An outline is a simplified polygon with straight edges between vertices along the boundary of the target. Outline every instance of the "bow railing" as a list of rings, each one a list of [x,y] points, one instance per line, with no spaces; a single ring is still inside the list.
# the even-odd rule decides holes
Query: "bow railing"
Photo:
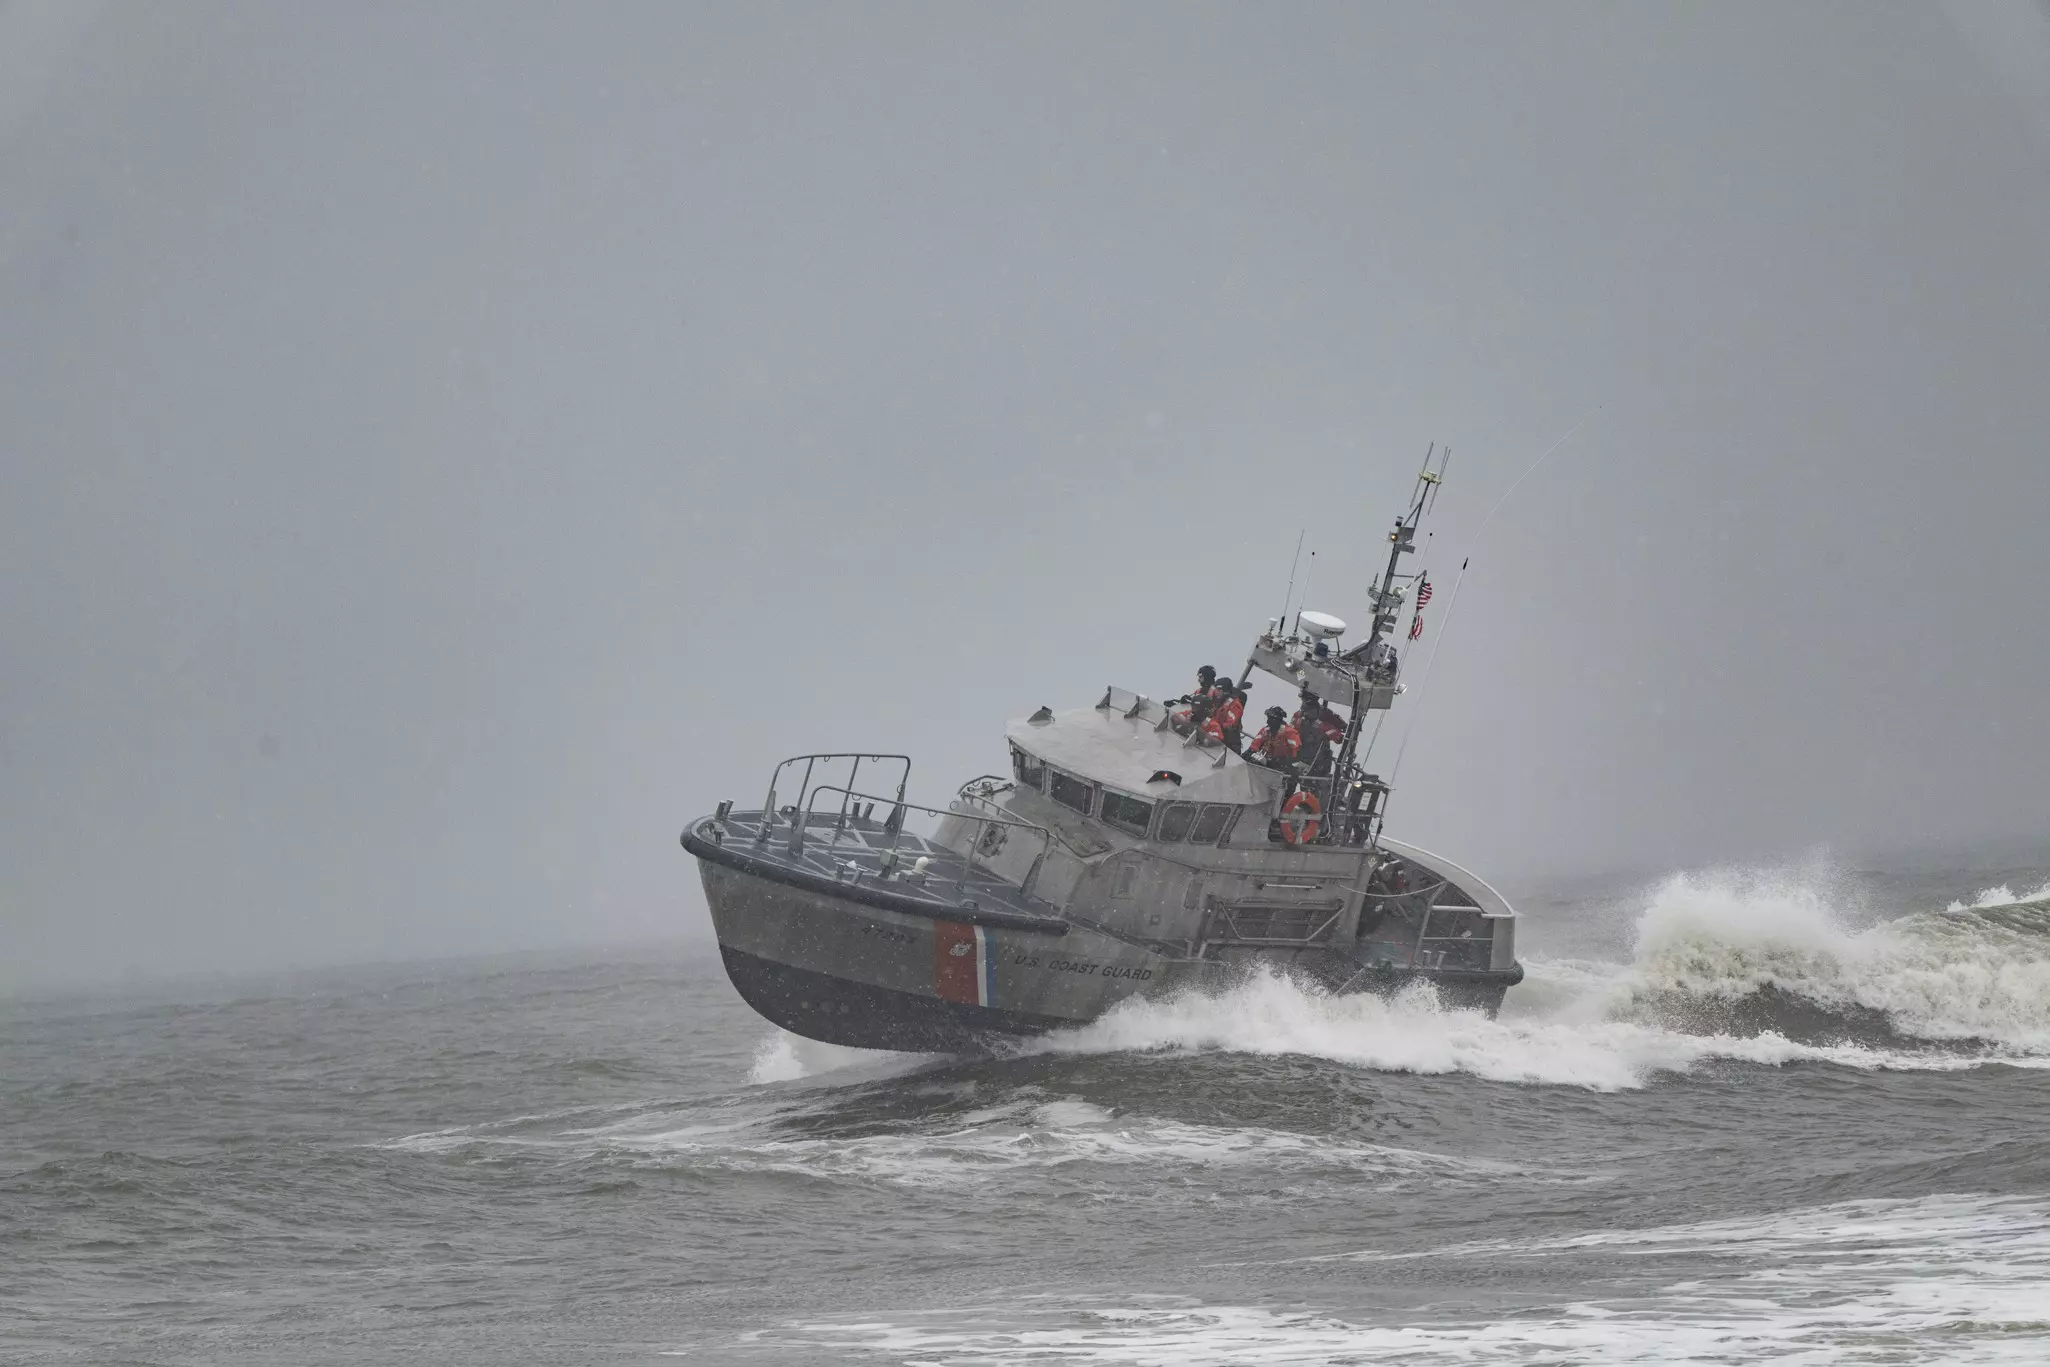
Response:
[[[875,830],[889,839],[881,850],[881,874],[886,878],[895,876],[899,865],[898,852],[908,814],[923,813],[942,818],[954,816],[975,820],[975,835],[961,855],[962,864],[954,883],[956,890],[964,888],[991,831],[999,829],[1021,829],[1039,838],[1040,848],[1019,885],[1021,893],[1029,897],[1055,837],[1049,828],[1035,823],[984,812],[969,818],[956,809],[944,809],[908,802],[900,794],[893,799],[834,785],[813,786],[807,806],[793,814],[788,847],[792,855],[802,854],[816,815],[818,828],[829,845],[838,844],[851,827],[858,832]],[[838,794],[841,799],[836,817],[817,815],[815,808],[821,795]],[[886,802],[891,806],[878,830],[873,819],[874,806]],[[876,847],[864,837],[861,844],[872,853]]]

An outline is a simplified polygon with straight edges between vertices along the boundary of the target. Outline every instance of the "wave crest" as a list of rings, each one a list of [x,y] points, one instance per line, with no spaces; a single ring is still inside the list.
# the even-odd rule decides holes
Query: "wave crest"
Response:
[[[1615,978],[1607,1006],[1615,1017],[1648,1016],[1686,1025],[1707,1019],[1728,1024],[1738,1019],[1728,1008],[1745,1004],[1813,1037],[1820,1033],[1877,1040],[1978,1041],[1999,1049],[2034,1054],[2050,1051],[2050,908],[2028,907],[2026,899],[1915,915],[1850,930],[1824,890],[1755,875],[1705,879],[1681,875],[1664,882],[1641,919],[1633,961]]]

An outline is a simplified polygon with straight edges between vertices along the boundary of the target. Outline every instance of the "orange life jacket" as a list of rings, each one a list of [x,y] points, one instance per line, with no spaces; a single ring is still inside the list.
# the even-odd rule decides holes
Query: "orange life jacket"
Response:
[[[1277,733],[1263,727],[1247,753],[1263,755],[1272,762],[1288,762],[1296,758],[1300,751],[1301,744],[1299,732],[1294,726],[1284,724]]]

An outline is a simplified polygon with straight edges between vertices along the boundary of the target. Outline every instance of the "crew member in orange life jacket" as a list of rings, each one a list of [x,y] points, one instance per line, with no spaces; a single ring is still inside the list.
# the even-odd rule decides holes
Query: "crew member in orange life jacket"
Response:
[[[1265,713],[1266,727],[1260,731],[1246,753],[1248,759],[1257,759],[1275,768],[1285,768],[1297,757],[1301,747],[1300,735],[1296,728],[1288,723],[1286,713],[1280,706],[1268,707]]]
[[[1215,691],[1222,696],[1211,717],[1218,729],[1218,738],[1236,751],[1242,743],[1242,723],[1245,695],[1237,689],[1230,677],[1219,677]]]

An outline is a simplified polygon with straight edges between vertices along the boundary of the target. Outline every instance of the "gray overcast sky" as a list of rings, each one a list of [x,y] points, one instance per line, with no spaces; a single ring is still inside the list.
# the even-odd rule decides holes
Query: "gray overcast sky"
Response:
[[[0,24],[0,980],[367,958],[704,931],[696,875],[674,833],[721,797],[755,798],[773,758],[811,748],[910,749],[927,799],[1004,762],[1000,723],[1039,704],[1086,704],[1110,681],[1166,695],[1204,660],[1231,671],[1280,599],[1298,530],[1320,554],[1310,604],[1359,620],[1369,565],[1429,440],[1456,450],[1429,557],[1445,604],[1462,554],[1475,556],[1402,773],[1392,833],[1452,852],[1508,888],[1534,873],[2042,837],[2050,682],[2050,20],[2037,4],[1557,5],[86,5],[15,2]],[[1473,539],[1484,513],[1546,445],[1597,404],[1600,409]]]

